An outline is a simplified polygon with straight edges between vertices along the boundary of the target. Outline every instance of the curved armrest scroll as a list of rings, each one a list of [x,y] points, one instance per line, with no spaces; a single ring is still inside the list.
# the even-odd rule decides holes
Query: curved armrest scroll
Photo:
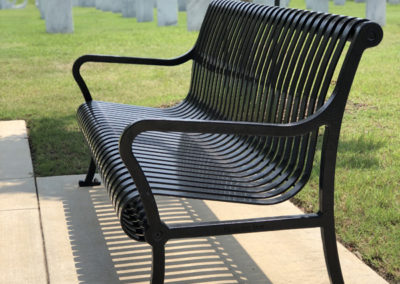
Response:
[[[153,215],[152,212],[157,212],[153,194],[144,173],[139,164],[133,152],[132,144],[135,139],[140,133],[148,131],[159,131],[166,132],[170,131],[177,132],[205,133],[216,134],[231,134],[257,136],[270,136],[291,137],[308,133],[313,131],[326,124],[325,112],[318,112],[308,118],[298,122],[283,124],[251,123],[253,122],[194,120],[170,119],[151,119],[139,120],[126,127],[120,139],[119,146],[119,151],[122,159],[134,180],[144,205],[147,214]],[[147,216],[156,221],[158,216]]]
[[[173,132],[199,133],[220,134],[231,134],[255,136],[264,136],[287,137],[301,135],[315,130],[319,125],[315,125],[315,123],[306,123],[305,121],[300,123],[278,124],[244,122],[234,121],[223,121],[201,120],[179,119],[146,119],[142,120],[139,120],[127,127],[121,137],[120,146],[124,144],[127,135],[129,138],[131,144],[137,135],[143,132],[150,131]]]
[[[109,63],[128,64],[146,65],[169,66],[174,66],[179,65],[188,61],[192,58],[193,49],[179,57],[168,59],[143,58],[135,57],[128,57],[105,55],[84,55],[75,60],[72,71],[74,78],[78,85],[87,103],[92,100],[91,95],[87,86],[80,73],[80,69],[83,64],[87,62]]]

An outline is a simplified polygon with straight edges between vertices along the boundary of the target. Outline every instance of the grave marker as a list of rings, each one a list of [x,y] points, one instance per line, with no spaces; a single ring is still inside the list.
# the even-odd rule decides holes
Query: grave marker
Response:
[[[274,6],[275,0],[254,0],[253,3],[264,5],[270,6]]]
[[[46,28],[47,33],[72,33],[74,29],[73,25],[72,8],[72,0],[48,0],[46,4],[45,14]]]
[[[0,8],[3,9],[11,9],[15,3],[17,1],[13,0],[15,1],[4,0],[0,0]]]
[[[40,12],[40,18],[43,19],[44,19],[45,15],[45,8],[44,10],[45,4],[47,0],[38,0],[38,8]]]
[[[366,7],[366,18],[376,22],[382,26],[386,25],[386,0],[367,0]]]
[[[176,25],[178,20],[178,5],[177,0],[157,0],[157,16],[158,26],[165,26]]]
[[[125,17],[132,17],[132,18],[136,17],[136,0],[122,0],[122,16]]]
[[[187,0],[178,0],[178,7],[179,11],[186,11]]]
[[[200,30],[201,25],[203,21],[206,11],[211,0],[188,0],[187,3],[187,27],[188,31],[196,31]]]
[[[347,0],[334,0],[334,4],[337,5],[345,5],[345,1]]]
[[[106,0],[95,0],[95,5],[96,9],[103,10],[104,2]]]
[[[280,0],[280,5],[278,6],[282,7],[286,7],[285,8],[289,6],[290,0]],[[273,3],[272,5],[274,5]]]
[[[329,1],[327,0],[306,0],[306,8],[313,11],[322,12],[328,13],[329,9]]]
[[[112,5],[112,12],[117,13],[121,13],[122,11],[122,0],[113,0]]]
[[[153,1],[147,0],[136,0],[136,17],[138,22],[149,22],[153,21],[153,5],[154,7]]]
[[[84,7],[95,7],[96,3],[96,0],[79,0],[79,6]]]

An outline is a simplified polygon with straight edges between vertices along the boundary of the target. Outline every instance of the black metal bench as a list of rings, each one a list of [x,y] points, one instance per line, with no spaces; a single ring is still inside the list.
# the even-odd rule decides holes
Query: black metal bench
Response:
[[[90,55],[81,56],[74,64],[73,74],[86,100],[78,109],[78,121],[91,151],[92,159],[86,179],[80,186],[92,186],[94,173],[97,167],[124,229],[131,239],[148,242],[153,248],[152,283],[162,283],[164,278],[164,246],[169,239],[301,228],[320,227],[329,277],[334,284],[343,282],[337,251],[334,224],[334,184],[335,166],[340,128],[346,102],[357,67],[364,50],[380,43],[383,34],[380,26],[367,20],[335,15],[222,0],[216,0],[210,4],[195,46],[187,53],[175,59],[155,59]],[[181,64],[193,60],[191,83],[188,95],[178,106],[162,109],[94,101],[78,70],[86,62],[102,62],[170,66]],[[161,221],[154,195],[161,195],[264,205],[276,204],[287,200],[297,194],[310,178],[319,132],[323,134],[320,167],[319,209],[317,213],[294,216],[282,216],[254,219],[167,225]],[[337,82],[332,87],[333,77]]]

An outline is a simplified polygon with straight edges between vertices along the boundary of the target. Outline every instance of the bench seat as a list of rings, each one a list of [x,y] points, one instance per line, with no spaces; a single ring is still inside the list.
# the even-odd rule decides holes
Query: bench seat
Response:
[[[310,175],[311,165],[304,169],[305,157],[299,160],[295,155],[290,156],[286,145],[286,158],[283,145],[289,141],[276,139],[265,139],[263,145],[254,137],[235,135],[168,132],[149,132],[138,137],[133,146],[139,161],[154,194],[182,197],[256,204],[273,204],[284,201],[293,196],[306,182]],[[123,226],[133,239],[144,241],[143,230],[143,219],[137,217],[138,211],[134,209],[140,201],[136,187],[120,156],[119,149],[119,139],[125,128],[132,122],[140,119],[153,118],[193,119],[199,117],[207,118],[207,114],[183,102],[180,106],[164,109],[144,107],[97,101],[91,101],[80,106],[78,110],[78,120],[111,199],[116,208],[121,208],[118,214],[122,220],[131,220]],[[122,204],[127,204],[130,209],[124,213]],[[291,144],[300,148],[303,144],[296,142]],[[300,149],[296,151],[290,148],[291,152],[301,153]],[[187,109],[196,115],[191,116]],[[135,206],[129,206],[130,203],[135,203]],[[310,164],[313,157],[309,157]],[[139,211],[143,209],[141,205]]]

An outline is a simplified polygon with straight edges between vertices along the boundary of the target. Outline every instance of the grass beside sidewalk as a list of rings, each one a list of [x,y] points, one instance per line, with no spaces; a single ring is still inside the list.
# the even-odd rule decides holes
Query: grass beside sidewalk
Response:
[[[40,20],[38,10],[30,3],[25,10],[0,10],[0,119],[25,119],[28,124],[36,175],[44,176],[85,173],[89,160],[88,151],[78,129],[75,117],[76,110],[83,99],[72,77],[71,69],[73,62],[78,56],[88,53],[167,58],[177,56],[188,50],[195,42],[197,34],[186,32],[185,13],[180,13],[178,27],[157,27],[156,23],[137,23],[135,19],[124,19],[120,15],[88,8],[74,8],[75,33],[67,35],[46,34],[44,21]],[[353,86],[344,120],[337,164],[336,189],[336,210],[337,230],[340,240],[393,283],[400,283],[400,80],[400,6],[388,5],[384,40],[378,47],[367,51],[362,60]],[[182,99],[189,88],[190,65],[175,67],[154,67],[124,66],[105,64],[87,64],[82,70],[95,99],[151,106],[172,104]],[[309,211],[318,209],[316,199],[318,185],[316,170],[310,183],[295,201]],[[332,12],[363,17],[366,5],[347,1],[344,7],[335,6],[330,2]],[[304,0],[291,0],[291,6],[304,9]]]
[[[74,8],[75,33],[71,34],[46,34],[45,29],[45,22],[39,18],[39,12],[33,5],[29,5],[25,10],[0,10],[0,77],[2,81],[0,88],[1,119],[13,119],[18,118],[27,120],[32,144],[35,173],[41,176],[81,173],[86,171],[89,155],[76,123],[75,114],[77,108],[84,100],[72,76],[72,65],[75,59],[84,54],[107,54],[131,56],[167,58],[177,56],[187,51],[194,44],[197,34],[185,32],[186,15],[181,12],[178,26],[158,28],[156,22],[138,24],[135,19],[122,18],[119,14],[108,12],[101,12],[93,8]],[[190,65],[168,68],[147,67],[130,65],[86,64],[83,68],[83,74],[95,99],[152,106],[157,106],[181,100],[188,90]]]

